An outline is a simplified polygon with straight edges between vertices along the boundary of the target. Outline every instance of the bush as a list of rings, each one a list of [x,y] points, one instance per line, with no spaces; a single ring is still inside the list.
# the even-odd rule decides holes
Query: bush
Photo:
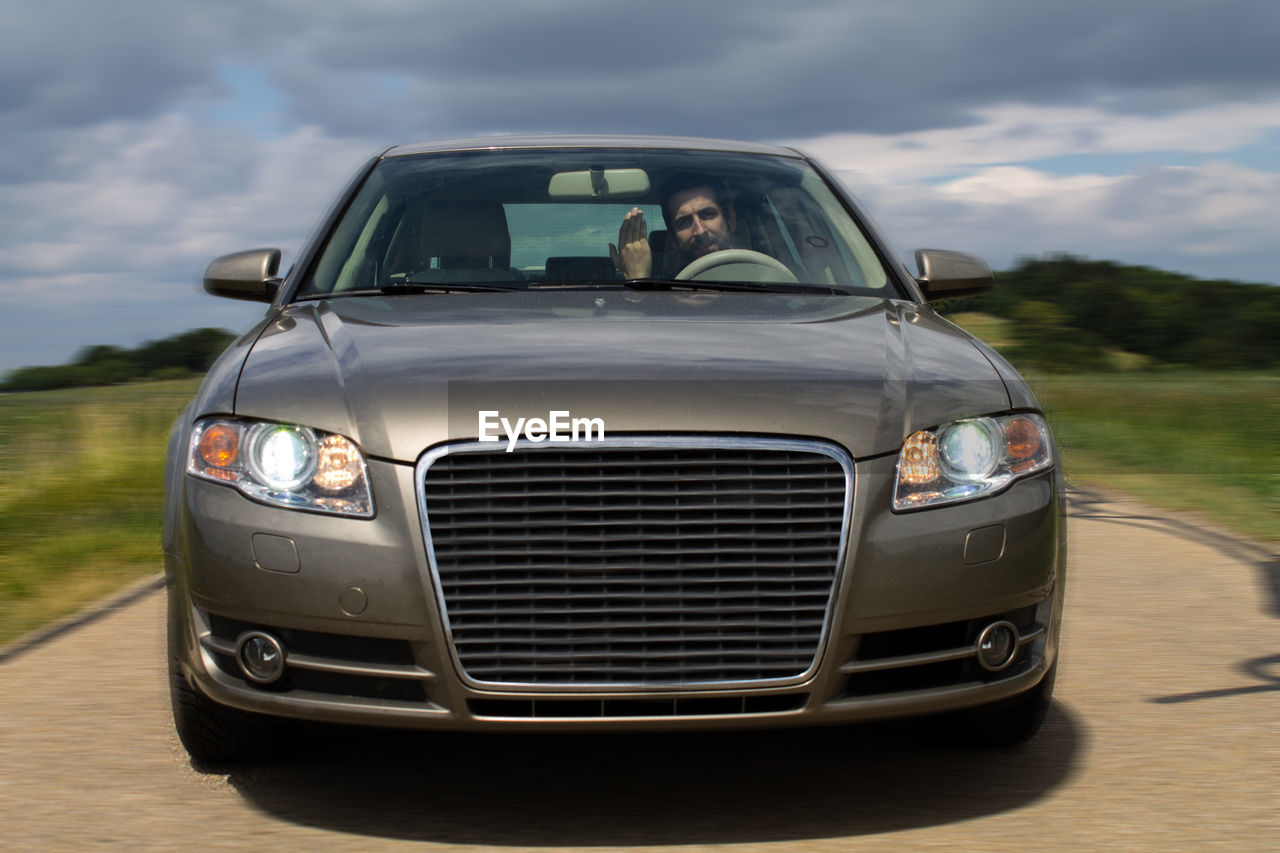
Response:
[[[185,332],[160,341],[148,342],[133,350],[107,345],[93,345],[80,350],[71,363],[60,366],[23,367],[11,372],[1,387],[0,391],[33,391],[77,387],[110,385],[146,379],[167,379],[180,378],[205,372],[236,336],[222,329],[203,328]]]
[[[1018,365],[1054,372],[1092,372],[1110,369],[1110,361],[1101,343],[1091,334],[1068,325],[1068,317],[1061,308],[1049,302],[1031,301],[1016,305],[1011,312],[1013,345],[1008,351],[1009,358]]]
[[[1216,369],[1269,369],[1280,365],[1280,287],[1224,281],[1202,281],[1170,272],[1066,256],[1024,260],[1014,269],[999,273],[995,290],[964,302],[963,310],[989,313],[1032,326],[1024,330],[1015,359],[1028,359],[1053,370],[1053,364],[1105,366],[1109,360],[1103,350],[1121,350],[1161,362]],[[1099,351],[1091,357],[1084,351],[1092,346]],[[1057,310],[1046,314],[1045,305]]]

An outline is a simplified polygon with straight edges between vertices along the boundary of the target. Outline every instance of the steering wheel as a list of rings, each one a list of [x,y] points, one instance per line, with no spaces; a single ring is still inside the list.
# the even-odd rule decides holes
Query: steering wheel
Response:
[[[788,268],[775,258],[760,252],[744,249],[728,249],[710,253],[692,261],[675,276],[675,280],[713,280],[759,282],[780,282],[797,283],[796,277]]]

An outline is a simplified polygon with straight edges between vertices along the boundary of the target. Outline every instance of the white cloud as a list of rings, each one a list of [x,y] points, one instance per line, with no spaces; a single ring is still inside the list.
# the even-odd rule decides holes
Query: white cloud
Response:
[[[114,274],[133,281],[191,280],[214,255],[258,245],[277,245],[295,251],[317,216],[360,162],[377,150],[373,142],[329,138],[310,126],[298,128],[278,139],[260,140],[249,134],[212,128],[187,116],[170,114],[143,121],[108,123],[85,132],[58,136],[63,177],[0,186],[0,269],[5,273],[0,292],[47,290],[50,276],[60,276],[56,290],[65,299],[101,285],[75,277],[77,273]]]
[[[995,166],[981,169],[973,174],[938,185],[939,192],[958,201],[975,206],[1005,206],[1011,204],[1042,201],[1046,198],[1070,196],[1083,198],[1101,195],[1112,184],[1112,180],[1103,176],[1090,174],[1067,176],[1059,176],[1020,166]]]
[[[264,307],[212,298],[197,288],[205,266],[217,255],[268,244],[284,249],[286,265],[329,202],[361,162],[378,150],[374,141],[331,138],[313,127],[300,127],[277,139],[257,139],[251,133],[215,127],[176,112],[145,120],[115,120],[78,132],[51,133],[48,137],[59,176],[0,186],[0,372],[22,365],[60,363],[86,343],[107,343],[130,346],[204,325],[244,330]]]
[[[835,168],[871,210],[899,249],[942,245],[980,253],[997,266],[1009,265],[1019,255],[1065,252],[1164,267],[1202,276],[1280,282],[1280,273],[1270,258],[1276,211],[1280,210],[1280,173],[1245,167],[1227,159],[1238,149],[1273,138],[1280,125],[1280,99],[1267,101],[1219,104],[1155,116],[1117,114],[1096,106],[1070,108],[1007,104],[981,109],[974,125],[889,135],[837,134],[791,142]],[[1088,168],[1115,164],[1106,158],[1134,155],[1128,172],[1105,174]],[[1063,160],[1051,172],[1036,163],[1064,156],[1080,172],[1063,174]],[[1197,165],[1167,165],[1170,160],[1190,160]]]
[[[490,131],[681,132],[759,139],[785,134],[845,173],[900,246],[950,244],[1003,264],[1017,254],[1064,250],[1209,274],[1273,278],[1278,165],[1251,169],[1226,163],[1241,147],[1274,138],[1280,125],[1280,70],[1271,48],[1280,38],[1280,5],[1264,1],[1081,0],[1068,6],[973,0],[888,4],[865,0],[690,4],[672,0],[606,10],[588,0],[447,4],[383,0],[357,7],[326,1],[268,0],[253,6],[150,0],[50,0],[12,6],[0,41],[0,131],[8,144],[0,148],[0,368],[60,360],[84,342],[130,344],[204,324],[242,326],[259,308],[203,296],[195,285],[211,257],[255,245],[279,245],[289,259],[332,196],[364,158],[386,144]],[[1071,155],[1076,174],[1054,174],[1040,160]],[[1167,168],[1160,152],[1178,152],[1192,168]],[[1092,165],[1087,156],[1127,157],[1135,162]]]
[[[966,172],[980,166],[1029,162],[1070,155],[1112,155],[1163,152],[1202,154],[1225,152],[1264,140],[1268,134],[1280,128],[1280,99],[1208,106],[1160,116],[1114,113],[1099,107],[1050,107],[1008,103],[976,110],[977,122],[965,127],[943,128],[890,135],[859,133],[832,134],[788,141],[839,170],[870,176],[874,179],[917,180]]]
[[[1061,252],[1160,266],[1205,277],[1229,277],[1280,282],[1273,258],[1275,211],[1280,209],[1280,174],[1249,169],[1223,160],[1192,167],[1157,167],[1121,176],[1085,175],[1060,176],[1024,167],[988,167],[936,185],[907,181],[862,182],[862,198],[901,251],[923,246],[943,246],[976,252],[997,266],[1007,266],[1016,256]]]

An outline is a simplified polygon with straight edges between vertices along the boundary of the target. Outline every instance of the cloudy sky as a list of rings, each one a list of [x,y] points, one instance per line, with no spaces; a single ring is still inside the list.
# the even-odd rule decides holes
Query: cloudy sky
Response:
[[[286,265],[332,195],[365,158],[390,144],[479,134],[601,132],[703,135],[796,144],[838,170],[904,255],[922,245],[972,250],[1002,269],[1021,256],[1063,251],[1205,276],[1280,284],[1280,4],[1272,0],[1079,0],[1050,4],[1011,0],[656,0],[635,4],[577,0],[363,0],[261,0],[251,3],[174,0],[0,0],[0,369],[64,362],[86,344],[134,345],[199,326],[249,327],[262,308],[204,296],[197,283],[210,258],[263,244],[283,248]]]

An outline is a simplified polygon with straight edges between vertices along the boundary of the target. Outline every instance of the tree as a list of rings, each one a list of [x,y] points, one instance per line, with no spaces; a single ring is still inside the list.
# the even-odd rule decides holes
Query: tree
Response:
[[[108,385],[148,378],[169,378],[204,373],[236,336],[222,329],[204,328],[186,332],[158,341],[148,342],[133,350],[110,345],[93,345],[81,349],[68,365],[25,367],[11,372],[0,387],[4,391],[30,391],[82,386]]]
[[[1211,369],[1271,369],[1280,363],[1280,287],[1223,281],[1204,281],[1157,269],[1060,255],[1039,259],[1023,259],[1014,269],[997,274],[995,290],[942,310],[984,311],[1014,320],[1021,329],[1021,354],[1045,368],[1070,354],[1072,360],[1088,361],[1082,348],[1089,346],[1125,350],[1168,363],[1183,363]],[[1063,330],[1074,329],[1075,338],[1069,341]],[[1043,306],[1052,306],[1057,312],[1049,313]]]

